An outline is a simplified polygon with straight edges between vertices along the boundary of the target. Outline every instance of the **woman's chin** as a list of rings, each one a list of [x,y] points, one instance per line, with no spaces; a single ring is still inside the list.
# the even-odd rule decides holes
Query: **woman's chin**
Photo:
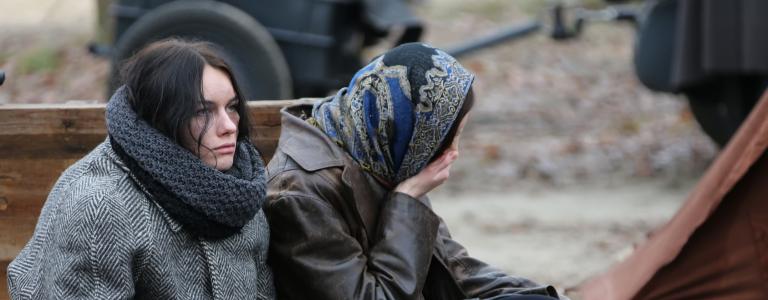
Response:
[[[215,169],[223,172],[229,170],[233,165],[233,156],[231,155],[227,155],[224,157],[219,156],[217,159],[204,160],[205,165],[207,165]]]
[[[233,165],[233,163],[232,159],[227,159],[223,161],[220,161],[218,165],[215,168],[220,171],[226,171],[230,169]]]

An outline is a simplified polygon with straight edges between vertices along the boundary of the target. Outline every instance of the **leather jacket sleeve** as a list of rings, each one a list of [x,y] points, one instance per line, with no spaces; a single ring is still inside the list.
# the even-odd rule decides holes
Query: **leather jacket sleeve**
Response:
[[[279,298],[291,299],[418,299],[427,276],[440,220],[424,202],[401,193],[392,193],[381,209],[379,217],[379,227],[368,251],[364,250],[338,211],[332,206],[333,202],[308,193],[275,193],[269,200],[266,210],[272,233],[270,248],[270,262],[272,266]]]
[[[514,294],[531,294],[548,296],[558,298],[557,291],[551,286],[544,286],[522,277],[511,276],[469,255],[466,249],[452,238],[445,223],[441,220],[438,232],[438,253],[442,258],[460,289],[470,298],[493,299],[493,297]],[[559,299],[567,299],[561,295]]]

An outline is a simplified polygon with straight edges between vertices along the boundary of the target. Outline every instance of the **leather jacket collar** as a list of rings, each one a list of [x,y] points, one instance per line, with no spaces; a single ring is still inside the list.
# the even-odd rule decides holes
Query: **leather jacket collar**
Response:
[[[279,146],[282,151],[299,165],[305,171],[312,172],[326,168],[337,167],[343,168],[342,177],[344,188],[343,192],[350,195],[348,199],[355,199],[354,205],[359,215],[360,219],[369,238],[374,235],[378,219],[378,209],[381,199],[385,199],[385,194],[389,192],[376,183],[372,177],[366,174],[342,148],[337,145],[318,128],[305,121],[311,114],[312,104],[301,104],[286,107],[281,110],[282,126]],[[270,179],[275,175],[270,174]]]

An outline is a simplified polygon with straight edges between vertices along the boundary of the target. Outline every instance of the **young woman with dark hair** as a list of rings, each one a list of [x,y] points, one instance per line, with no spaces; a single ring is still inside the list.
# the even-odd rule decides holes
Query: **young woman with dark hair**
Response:
[[[432,210],[426,194],[448,179],[451,165],[458,157],[458,143],[474,101],[471,87],[474,77],[453,58],[442,51],[422,44],[404,44],[375,59],[353,77],[348,87],[314,105],[300,105],[285,108],[282,112],[282,130],[278,149],[268,167],[269,178],[266,211],[272,232],[270,244],[270,263],[274,272],[278,297],[282,299],[470,299],[558,299],[554,288],[537,284],[525,278],[509,276],[468,255],[465,249],[452,239],[445,224]]]
[[[157,299],[275,299],[271,272],[266,264],[269,230],[261,207],[265,197],[265,172],[260,154],[250,142],[246,105],[228,65],[217,55],[212,44],[171,39],[150,44],[125,63],[123,71],[124,85],[115,92],[107,105],[106,118],[109,137],[89,154],[63,173],[48,196],[32,238],[8,268],[10,295],[15,299],[60,299],[75,298],[102,299],[146,298]]]

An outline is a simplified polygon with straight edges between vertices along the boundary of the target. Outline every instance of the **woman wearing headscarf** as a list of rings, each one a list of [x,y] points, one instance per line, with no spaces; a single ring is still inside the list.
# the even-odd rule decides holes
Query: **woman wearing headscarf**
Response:
[[[465,249],[452,239],[445,224],[432,210],[426,193],[443,183],[448,177],[451,164],[458,156],[457,145],[461,131],[474,100],[471,88],[474,76],[446,53],[423,44],[405,44],[389,51],[374,60],[355,75],[348,86],[336,94],[313,105],[299,105],[285,108],[282,112],[282,131],[277,151],[268,167],[267,218],[271,226],[270,263],[274,272],[278,297],[284,299],[447,299],[485,298],[500,299],[557,299],[557,294],[553,287],[539,285],[524,278],[509,276],[468,255]]]
[[[249,140],[249,124],[246,104],[227,63],[216,54],[212,44],[171,39],[150,44],[126,63],[123,71],[125,84],[114,93],[106,107],[107,139],[62,174],[48,196],[32,238],[8,267],[9,293],[15,299],[275,299],[272,275],[267,263],[269,229],[262,208],[266,192],[266,177],[261,156]]]

